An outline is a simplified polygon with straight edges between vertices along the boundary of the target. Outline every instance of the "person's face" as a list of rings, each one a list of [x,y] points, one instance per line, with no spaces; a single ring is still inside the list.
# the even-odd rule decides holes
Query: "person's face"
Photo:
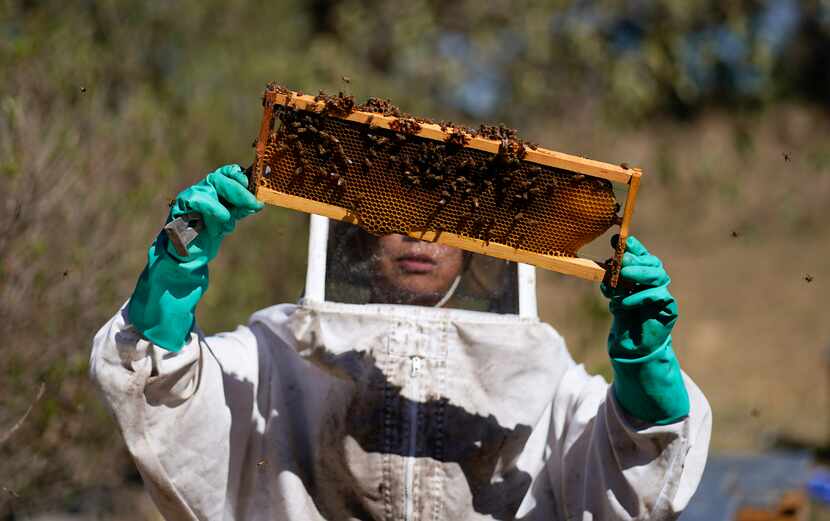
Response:
[[[413,304],[430,306],[439,302],[461,271],[463,263],[463,252],[456,248],[435,243],[419,241],[404,235],[395,234],[383,236],[378,240],[375,255],[376,262],[375,271],[377,277],[376,284],[378,292],[377,298],[388,303]]]

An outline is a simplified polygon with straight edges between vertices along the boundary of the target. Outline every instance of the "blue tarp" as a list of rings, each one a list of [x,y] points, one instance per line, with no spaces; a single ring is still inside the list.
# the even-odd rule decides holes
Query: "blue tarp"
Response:
[[[759,455],[735,456],[710,456],[700,485],[686,510],[680,517],[680,521],[733,521],[737,510],[743,506],[774,507],[783,494],[788,491],[804,489],[810,476],[812,459],[807,451],[792,453],[774,453]]]

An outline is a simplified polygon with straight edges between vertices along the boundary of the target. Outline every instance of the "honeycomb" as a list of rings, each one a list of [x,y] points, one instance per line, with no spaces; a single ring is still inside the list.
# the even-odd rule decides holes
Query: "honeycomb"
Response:
[[[351,210],[361,227],[375,235],[427,231],[446,232],[542,254],[574,257],[580,248],[600,236],[613,224],[619,224],[618,207],[610,181],[522,160],[521,145],[504,140],[497,154],[463,146],[463,141],[453,137],[443,142],[287,106],[275,105],[275,114],[264,150],[262,172],[253,182],[257,186]]]

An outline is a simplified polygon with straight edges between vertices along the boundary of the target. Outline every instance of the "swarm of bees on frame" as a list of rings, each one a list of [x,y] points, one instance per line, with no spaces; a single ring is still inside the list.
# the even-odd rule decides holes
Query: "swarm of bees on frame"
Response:
[[[595,213],[592,232],[600,225],[606,227],[621,221],[610,181],[567,172],[550,176],[550,168],[524,161],[528,149],[534,150],[538,147],[519,138],[516,130],[503,126],[481,125],[478,129],[464,128],[449,122],[437,122],[446,135],[444,142],[418,136],[423,124],[436,122],[406,114],[388,100],[373,97],[358,105],[353,97],[340,93],[330,96],[321,91],[314,99],[319,103],[317,111],[299,109],[291,100],[295,93],[275,85],[269,85],[269,90],[286,96],[287,102],[273,105],[276,121],[265,151],[266,165],[281,158],[289,158],[292,171],[287,192],[308,193],[308,186],[324,193],[324,201],[351,211],[358,220],[363,222],[361,190],[354,187],[359,175],[365,184],[371,171],[396,178],[404,192],[416,191],[430,196],[415,198],[433,205],[426,225],[440,233],[442,229],[480,239],[487,243],[492,240],[505,244],[522,245],[531,228],[538,224],[533,204],[541,198],[551,200],[558,192],[593,191],[602,193],[599,197],[607,207]],[[366,124],[341,120],[355,111],[394,117],[387,128],[372,125],[372,116]],[[474,136],[498,141],[498,151],[494,154],[464,148]],[[338,125],[359,133],[361,144],[341,142],[345,137]],[[543,251],[548,254],[572,256],[575,252],[564,248]],[[274,173],[266,167],[263,174],[266,178]],[[453,211],[440,218],[451,206]]]

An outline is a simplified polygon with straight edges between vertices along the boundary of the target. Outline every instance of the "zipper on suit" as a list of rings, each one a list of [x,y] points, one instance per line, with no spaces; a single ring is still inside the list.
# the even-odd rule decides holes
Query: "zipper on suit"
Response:
[[[414,499],[413,495],[415,462],[417,447],[417,439],[420,386],[419,378],[423,367],[423,358],[418,356],[410,356],[410,386],[412,398],[409,405],[409,435],[407,455],[405,462],[404,489],[404,517],[405,521],[412,521],[414,514]]]

